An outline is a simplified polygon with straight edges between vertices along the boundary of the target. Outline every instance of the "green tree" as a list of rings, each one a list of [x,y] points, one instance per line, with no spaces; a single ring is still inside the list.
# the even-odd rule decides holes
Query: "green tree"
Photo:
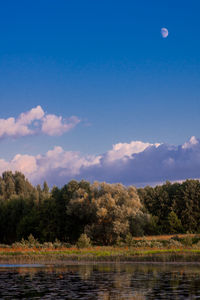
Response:
[[[2,174],[2,177],[5,183],[5,195],[6,199],[8,199],[13,195],[15,194],[15,185],[13,175],[11,171],[7,171]]]
[[[48,196],[49,194],[49,189],[48,185],[46,181],[44,181],[43,186],[43,193]]]
[[[68,202],[66,202],[67,227],[67,234],[71,242],[76,242],[79,236],[84,232],[86,225],[90,224],[94,221],[95,217],[96,209],[96,205],[94,195],[92,194],[91,187],[90,183],[83,180],[79,182],[71,181],[66,187],[66,193],[68,198]]]
[[[174,211],[171,211],[168,216],[168,233],[174,234],[177,233],[182,233],[183,231],[183,227],[180,219],[179,219]]]
[[[96,208],[96,214],[94,222],[86,227],[85,231],[91,239],[97,243],[106,245],[113,244],[120,238],[124,238],[129,233],[130,219],[134,217],[141,209],[141,204],[136,189],[133,187],[129,187],[127,188],[120,184],[111,184],[101,183],[95,182],[91,188]]]

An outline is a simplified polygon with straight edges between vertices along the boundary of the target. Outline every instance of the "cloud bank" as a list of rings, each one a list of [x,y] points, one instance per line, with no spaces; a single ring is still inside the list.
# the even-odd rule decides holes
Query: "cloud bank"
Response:
[[[56,136],[61,135],[75,127],[80,121],[75,115],[66,120],[63,117],[52,114],[47,114],[43,111],[42,107],[38,105],[38,106],[26,112],[20,114],[18,118],[11,117],[7,119],[0,119],[0,138],[6,138],[10,137],[15,138],[42,133],[51,136]]]
[[[33,184],[42,183],[45,179],[52,186],[55,184],[61,186],[70,180],[75,179],[79,180],[84,179],[91,181],[106,181],[111,183],[120,182],[126,185],[130,185],[143,186],[148,184],[153,185],[166,181],[166,180],[175,181],[183,180],[189,178],[200,178],[200,139],[193,137],[182,145],[176,146],[164,144],[158,144],[144,143],[140,141],[133,141],[130,143],[120,143],[113,145],[112,149],[101,155],[95,156],[89,155],[84,157],[80,152],[66,151],[61,147],[57,146],[42,155],[33,156],[17,154],[12,160],[8,161],[0,158],[0,172],[7,170],[18,170],[24,173]],[[26,115],[26,122],[31,119]]]

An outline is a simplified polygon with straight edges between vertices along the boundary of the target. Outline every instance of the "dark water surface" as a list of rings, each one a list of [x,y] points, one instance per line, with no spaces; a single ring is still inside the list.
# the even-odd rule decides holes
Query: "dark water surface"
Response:
[[[67,299],[71,300],[75,299],[108,300],[122,300],[165,299],[200,299],[200,265],[190,264],[128,264],[124,263],[110,264],[100,264],[95,264],[56,266],[28,265],[0,265],[0,299]]]

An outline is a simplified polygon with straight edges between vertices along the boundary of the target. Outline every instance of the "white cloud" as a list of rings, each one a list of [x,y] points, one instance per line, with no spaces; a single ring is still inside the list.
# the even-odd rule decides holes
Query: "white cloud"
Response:
[[[36,155],[36,156],[16,154],[14,158],[9,161],[5,161],[4,159],[0,159],[0,174],[6,170],[16,171],[20,171],[26,175],[32,183],[36,184],[41,183],[46,179],[51,185],[55,184],[60,185],[65,183],[72,178],[74,178],[79,175],[82,167],[88,167],[99,163],[100,157],[96,156],[83,156],[78,152],[68,151],[64,151],[63,147],[56,146],[51,150],[47,151],[44,155]]]
[[[5,171],[6,170],[16,171],[20,171],[28,176],[29,175],[36,171],[37,167],[36,163],[36,159],[34,156],[17,154],[10,162],[3,160],[5,159],[0,159],[0,171],[1,173]]]
[[[80,121],[77,117],[74,116],[69,119],[68,121],[64,121],[62,117],[50,114],[44,117],[42,121],[42,129],[41,127],[42,132],[48,135],[53,136],[60,135],[70,130],[77,125]]]
[[[17,154],[13,159],[10,164],[10,169],[14,171],[16,170],[21,171],[21,172],[26,174],[27,175],[34,173],[37,169],[37,166],[36,159],[34,156],[26,155]]]
[[[152,146],[155,144],[145,143],[144,143],[140,141],[133,141],[130,143],[120,143],[113,145],[113,146],[112,150],[108,151],[106,155],[107,160],[110,162],[112,162],[118,159],[125,159],[130,158],[134,155],[133,154],[139,153],[143,151],[150,146]],[[155,145],[157,148],[160,144],[156,143]]]
[[[24,136],[42,133],[52,136],[60,135],[70,130],[76,126],[80,121],[76,116],[71,116],[68,120],[64,120],[61,116],[57,116],[53,114],[45,114],[42,108],[38,105],[37,107],[33,108],[27,112],[21,113],[17,119],[11,117],[7,119],[0,119],[0,138],[4,138],[9,137],[16,138]]]
[[[41,183],[46,179],[51,186],[55,184],[60,186],[63,185],[73,178],[79,180],[83,179],[91,181],[97,180],[111,182],[120,182],[127,185],[133,184],[139,186],[148,184],[152,185],[163,182],[167,180],[174,181],[180,181],[189,178],[200,178],[200,144],[198,139],[193,137],[186,143],[179,146],[172,146],[164,144],[155,144],[138,142],[124,143],[119,143],[113,146],[111,150],[104,154],[97,156],[83,156],[78,152],[66,151],[61,147],[57,146],[43,154],[35,156],[18,154],[12,159],[8,161],[0,158],[0,172],[7,170],[18,170],[23,172],[34,184]],[[194,145],[191,147],[184,147],[187,145]]]
[[[32,123],[33,121],[42,119],[43,115],[44,117],[44,112],[40,105],[36,106],[38,107],[33,108],[29,111],[24,113],[21,113],[17,121],[18,124],[22,124],[27,125]]]
[[[192,136],[189,141],[184,143],[182,147],[184,149],[192,148],[193,147],[198,144],[199,144],[199,142],[196,138],[195,136]]]

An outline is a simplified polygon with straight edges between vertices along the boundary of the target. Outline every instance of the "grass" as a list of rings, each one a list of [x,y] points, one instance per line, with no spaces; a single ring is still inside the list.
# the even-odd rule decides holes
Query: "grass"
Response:
[[[2,245],[0,248],[0,263],[35,263],[40,262],[47,263],[66,262],[73,261],[77,262],[84,261],[91,261],[95,262],[102,261],[116,261],[125,262],[125,261],[140,262],[200,262],[200,236],[187,234],[188,235],[180,235],[160,236],[143,238],[133,238],[133,244],[129,246],[124,245],[120,246],[97,246],[80,249],[74,246],[69,248],[65,247],[62,244],[56,249],[52,247],[48,248],[41,245],[36,247],[30,245],[25,247],[20,243],[14,244],[11,246]],[[179,240],[178,244],[174,240],[174,238]]]
[[[70,261],[131,261],[170,262],[180,261],[187,262],[200,262],[200,249],[189,249],[185,248],[179,249],[143,249],[137,250],[131,247],[130,248],[124,247],[117,248],[115,247],[93,247],[91,248],[79,249],[75,248],[56,250],[52,250],[48,249],[44,250],[37,249],[30,249],[26,250],[22,249],[13,249],[9,251],[1,249],[0,252],[0,262],[2,263],[15,261],[16,262],[27,262],[31,263],[35,262]]]

